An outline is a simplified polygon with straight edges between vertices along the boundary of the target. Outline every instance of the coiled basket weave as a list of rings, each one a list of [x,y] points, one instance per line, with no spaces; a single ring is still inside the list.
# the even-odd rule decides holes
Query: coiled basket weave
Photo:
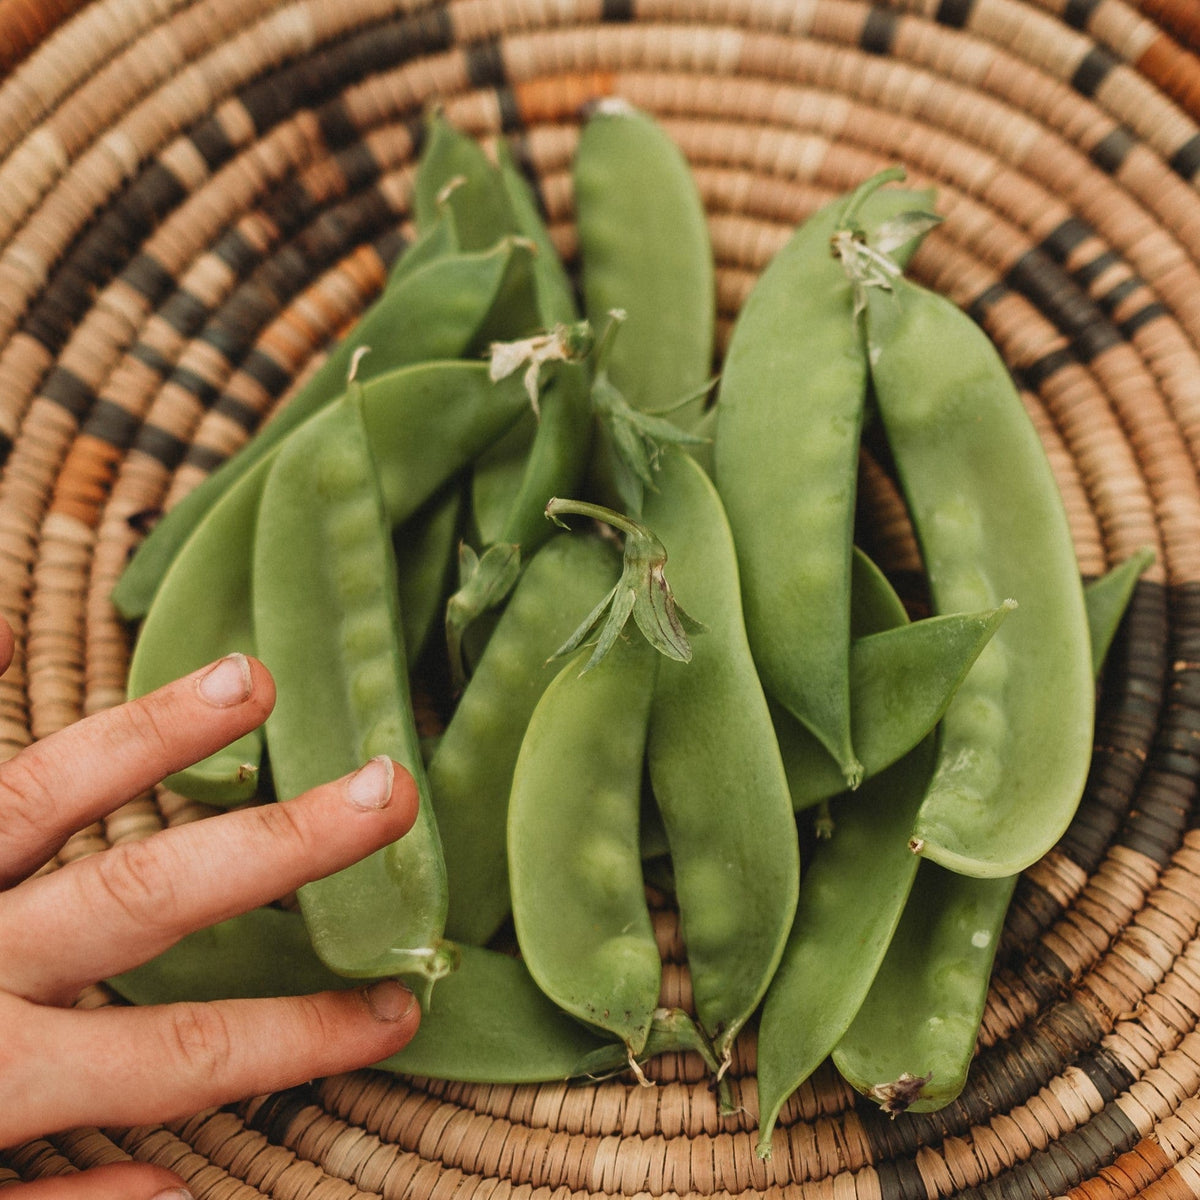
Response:
[[[1104,676],[1093,774],[1079,815],[1060,846],[1023,876],[1002,944],[970,1086],[943,1112],[889,1120],[823,1070],[786,1105],[771,1161],[755,1158],[754,1039],[745,1036],[732,1070],[743,1115],[720,1120],[700,1066],[681,1056],[651,1064],[658,1086],[464,1086],[360,1072],[147,1129],[88,1129],[33,1142],[0,1155],[0,1186],[132,1156],[178,1170],[202,1200],[783,1195],[838,1200],[927,1200],[941,1196],[1200,1197],[1200,544],[1200,10],[1193,0],[240,0],[0,1],[0,609],[18,631],[17,661],[0,682],[2,754],[122,699],[130,638],[106,598],[148,514],[170,505],[247,438],[374,296],[402,242],[422,113],[433,101],[480,139],[508,138],[538,187],[565,254],[574,247],[569,167],[583,101],[617,93],[659,117],[692,162],[709,211],[718,264],[722,335],[769,255],[815,206],[895,161],[938,189],[944,221],[918,253],[911,274],[968,308],[1003,350],[1045,440],[1069,510],[1084,575],[1094,575],[1146,543],[1157,549]],[[162,790],[139,799],[67,845],[64,862],[207,813]],[[885,479],[866,479],[865,517],[890,568],[912,566],[912,543]],[[678,935],[662,913],[663,958],[679,963]],[[688,1000],[683,969],[666,970],[671,1002]],[[81,1004],[117,1002],[99,986]]]

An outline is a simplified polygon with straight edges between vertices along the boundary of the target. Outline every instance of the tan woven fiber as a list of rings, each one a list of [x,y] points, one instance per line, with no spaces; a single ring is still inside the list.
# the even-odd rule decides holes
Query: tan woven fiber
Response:
[[[589,1085],[472,1085],[360,1071],[147,1128],[71,1130],[0,1152],[0,1188],[130,1157],[178,1170],[200,1200],[595,1200],[763,1196],[773,1200],[1122,1200],[1200,1196],[1200,304],[1200,25],[1190,0],[204,0],[92,0],[87,4],[0,1],[0,611],[17,630],[17,659],[0,681],[0,756],[122,700],[132,638],[108,595],[150,520],[175,504],[279,409],[377,295],[412,228],[409,197],[424,111],[432,104],[489,148],[504,139],[534,180],[554,241],[573,265],[576,253],[571,168],[584,103],[615,94],[655,115],[689,159],[708,214],[717,267],[720,348],[759,273],[800,220],[870,174],[899,161],[914,185],[936,187],[941,221],[912,261],[911,276],[966,308],[1000,348],[1049,454],[1085,577],[1094,577],[1142,545],[1157,552],[1103,672],[1091,777],[1078,816],[1058,846],[1020,877],[1001,943],[968,1088],[947,1109],[890,1120],[824,1065],[784,1105],[769,1162],[756,1158],[755,1032],[740,1038],[728,1076],[740,1111],[722,1119],[698,1058],[669,1054],[649,1064],[650,1088],[625,1077]],[[919,554],[887,463],[864,453],[859,526],[874,557],[920,602]],[[50,868],[209,815],[212,810],[159,787],[72,838]],[[692,1003],[677,915],[655,895],[665,1002]],[[84,1007],[120,1002],[100,984],[79,999]]]

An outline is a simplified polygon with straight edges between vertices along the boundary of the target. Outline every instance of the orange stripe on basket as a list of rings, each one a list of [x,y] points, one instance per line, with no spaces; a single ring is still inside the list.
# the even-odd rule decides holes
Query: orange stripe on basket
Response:
[[[1137,7],[1193,49],[1200,50],[1200,9],[1193,0],[1137,0]]]
[[[1135,62],[1137,69],[1183,107],[1193,117],[1200,120],[1200,59],[1194,54],[1184,49],[1172,37],[1161,33]]]
[[[1143,1195],[1146,1189],[1155,1184],[1170,1171],[1173,1162],[1156,1141],[1147,1137],[1132,1150],[1119,1156],[1110,1167],[1102,1169],[1096,1177],[1071,1190],[1067,1195],[1073,1200],[1130,1200],[1134,1197]]]
[[[10,70],[20,62],[59,24],[85,4],[87,0],[0,0],[0,73]]]
[[[556,121],[576,116],[583,107],[596,100],[613,95],[615,88],[615,74],[606,70],[545,77],[514,85],[513,92],[522,121],[528,125]]]
[[[108,497],[117,468],[125,455],[125,451],[91,435],[81,434],[71,445],[56,484],[50,511],[73,517],[92,529],[98,527],[102,508]]]

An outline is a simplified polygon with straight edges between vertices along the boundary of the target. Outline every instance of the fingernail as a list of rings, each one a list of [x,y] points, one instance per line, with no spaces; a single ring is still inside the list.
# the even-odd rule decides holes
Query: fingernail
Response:
[[[389,805],[394,782],[394,767],[391,759],[382,755],[373,758],[348,779],[346,786],[347,797],[355,807],[366,810],[379,810]]]
[[[409,989],[393,979],[384,979],[373,983],[365,989],[364,994],[369,1008],[376,1020],[390,1024],[404,1019],[412,1010],[416,1003],[416,997]]]
[[[249,661],[243,653],[232,653],[216,662],[198,681],[197,688],[201,696],[209,703],[216,707],[228,707],[244,702],[250,695],[252,688],[252,679]]]
[[[188,1190],[184,1188],[172,1188],[160,1192],[154,1195],[151,1200],[194,1200],[192,1193]]]

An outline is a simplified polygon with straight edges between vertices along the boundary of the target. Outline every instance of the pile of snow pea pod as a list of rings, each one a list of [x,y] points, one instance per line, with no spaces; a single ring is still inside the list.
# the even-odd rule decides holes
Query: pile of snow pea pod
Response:
[[[167,781],[177,792],[216,806],[283,801],[383,753],[411,770],[422,802],[417,826],[395,844],[298,892],[296,909],[262,908],[195,935],[112,983],[131,1002],[292,993],[395,974],[418,986],[425,1015],[413,1044],[380,1067],[410,1074],[493,1083],[600,1078],[674,1049],[701,1054],[725,1109],[734,1042],[756,1028],[760,1155],[789,1096],[825,1059],[889,1113],[941,1107],[964,1087],[1002,924],[1016,877],[1057,842],[1079,803],[1091,757],[1096,675],[1147,555],[1134,556],[1085,588],[1051,467],[1001,357],[967,314],[902,273],[934,218],[934,197],[886,171],[815,213],[777,252],[745,300],[716,375],[716,281],[706,213],[687,161],[652,117],[616,102],[585,114],[573,164],[577,269],[572,276],[504,143],[493,154],[431,113],[413,187],[414,234],[377,300],[273,421],[157,523],[130,561],[112,601],[136,628],[128,690],[137,696],[234,649],[257,654],[276,676],[278,701],[264,728]],[[856,541],[858,463],[867,425],[884,441],[921,550],[931,613],[915,620]],[[645,892],[650,875],[674,895],[692,988],[689,1010],[661,1007],[662,961]],[[433,735],[416,718],[414,692],[431,693],[444,721]]]

